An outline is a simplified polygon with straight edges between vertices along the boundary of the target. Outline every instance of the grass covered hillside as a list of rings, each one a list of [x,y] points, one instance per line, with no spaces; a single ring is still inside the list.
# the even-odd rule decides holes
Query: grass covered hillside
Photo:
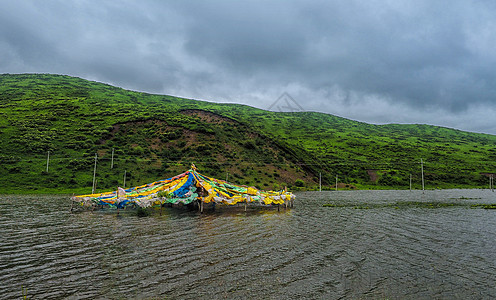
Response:
[[[290,113],[275,113],[237,104],[220,104],[161,95],[155,95],[130,91],[104,84],[68,76],[39,74],[0,75],[0,178],[2,183],[0,193],[21,192],[64,192],[91,193],[94,165],[97,156],[97,190],[101,191],[123,186],[125,173],[126,186],[138,185],[175,175],[188,169],[192,162],[204,174],[264,189],[297,188],[316,188],[321,172],[323,185],[332,188],[337,174],[340,187],[357,188],[408,188],[411,173],[414,187],[420,187],[420,158],[424,160],[426,187],[488,187],[488,174],[496,173],[496,136],[464,132],[445,128],[423,125],[373,125],[352,121],[327,114],[310,112]]]

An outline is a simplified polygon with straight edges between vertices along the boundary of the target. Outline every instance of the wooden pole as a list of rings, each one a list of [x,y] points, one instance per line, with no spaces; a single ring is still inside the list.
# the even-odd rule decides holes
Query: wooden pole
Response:
[[[425,190],[424,179],[423,163],[423,162],[422,158],[421,160],[421,168],[422,184],[422,188],[423,194]]]
[[[410,192],[412,189],[412,174],[410,174],[410,179],[409,181],[410,185]]]
[[[322,189],[322,185],[321,176],[321,172],[319,172],[319,190],[321,193]]]
[[[74,201],[71,197],[71,207],[70,211],[72,214],[73,210],[73,207]],[[73,198],[75,194],[73,192]]]
[[[336,175],[336,181],[335,190],[338,191],[338,175]]]
[[[114,161],[114,148],[112,148],[111,163],[111,169],[113,169]]]
[[[123,188],[125,188],[126,184],[126,174],[127,170],[125,170],[123,182]]]
[[[94,194],[95,190],[95,186],[96,180],[95,182],[96,176],[97,160],[97,153],[95,153],[95,159],[94,170],[93,179],[92,194]]]
[[[46,171],[48,174],[49,168],[49,159],[50,151],[48,151],[47,154],[47,160]]]

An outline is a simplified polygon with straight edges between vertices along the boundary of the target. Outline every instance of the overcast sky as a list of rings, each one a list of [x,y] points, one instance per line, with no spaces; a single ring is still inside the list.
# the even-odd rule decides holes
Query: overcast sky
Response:
[[[304,110],[323,112],[374,124],[395,123],[418,123],[444,126],[469,131],[496,134],[496,1],[445,0],[333,1],[284,0],[278,1],[175,1],[46,0],[42,1],[0,0],[0,73],[49,73],[66,74],[104,82],[128,89],[220,102],[242,103],[267,110],[285,92]]]

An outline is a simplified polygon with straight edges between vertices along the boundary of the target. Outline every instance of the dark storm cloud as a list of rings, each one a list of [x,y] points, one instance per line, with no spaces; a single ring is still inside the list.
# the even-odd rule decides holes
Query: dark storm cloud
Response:
[[[285,2],[269,5],[254,1],[241,4],[228,3],[221,8],[210,6],[191,6],[184,9],[195,16],[195,23],[189,28],[187,50],[195,55],[207,57],[236,72],[260,76],[267,73],[276,81],[286,82],[297,81],[315,89],[325,88],[336,84],[346,90],[377,94],[415,105],[425,105],[437,103],[455,110],[466,107],[467,96],[473,95],[471,101],[492,101],[491,92],[486,95],[475,90],[470,91],[474,85],[481,84],[479,69],[469,70],[471,62],[478,59],[469,49],[464,34],[463,8],[446,8],[442,2],[435,8],[431,3],[415,6],[398,4],[386,7],[379,2],[358,3],[342,1],[330,4],[326,2],[310,6],[304,3],[295,2],[288,6]]]
[[[496,8],[491,1],[240,1],[7,1],[0,2],[0,72],[47,72],[68,74],[106,82],[135,90],[164,93],[215,101],[239,102],[267,109],[284,92],[290,93],[306,110],[316,110],[374,123],[397,122],[427,123],[485,132],[496,133],[496,124],[490,114],[494,113],[496,78]]]

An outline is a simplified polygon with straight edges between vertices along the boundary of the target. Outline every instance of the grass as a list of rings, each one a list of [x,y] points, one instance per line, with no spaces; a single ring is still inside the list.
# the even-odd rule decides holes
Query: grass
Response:
[[[151,215],[150,211],[148,209],[140,207],[137,207],[136,212],[137,216],[140,217],[146,217]]]
[[[22,299],[27,300],[29,299],[28,296],[27,288],[24,288],[22,285],[21,290],[22,288]]]
[[[424,160],[425,179],[428,188],[482,188],[488,185],[488,174],[492,174],[496,168],[496,136],[425,125],[372,125],[317,112],[277,113],[235,104],[220,104],[162,95],[155,95],[130,91],[104,84],[68,76],[45,74],[0,74],[0,179],[2,183],[0,193],[87,193],[91,191],[95,152],[97,156],[97,191],[111,190],[123,185],[123,177],[126,172],[126,186],[133,186],[172,176],[187,170],[193,162],[203,174],[225,179],[227,172],[231,181],[264,189],[280,189],[293,186],[299,190],[316,189],[321,172],[324,186],[332,187],[338,174],[339,182],[363,189],[408,189],[410,173],[416,190],[420,185],[420,158]],[[49,171],[46,171],[48,152],[50,152]],[[114,152],[112,169],[112,148]]]
[[[364,209],[379,208],[392,208],[396,209],[409,208],[425,208],[430,209],[452,207],[480,208],[489,209],[496,209],[496,204],[474,204],[458,202],[433,202],[411,201],[400,201],[393,203],[384,203],[380,204],[374,203],[362,203],[358,205],[356,204],[332,204],[334,203],[323,204],[323,207],[342,208]]]
[[[472,207],[470,208],[475,208],[492,209],[496,209],[496,204],[474,204],[470,206]]]

